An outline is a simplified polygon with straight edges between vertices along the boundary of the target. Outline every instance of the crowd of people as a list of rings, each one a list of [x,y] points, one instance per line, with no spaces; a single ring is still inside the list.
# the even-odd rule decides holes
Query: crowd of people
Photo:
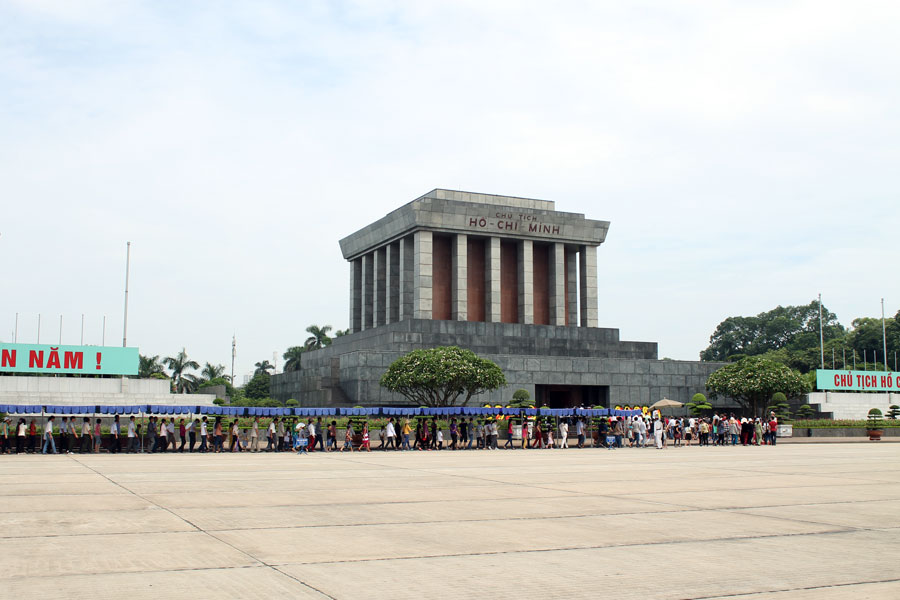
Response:
[[[664,417],[657,412],[652,415],[587,419],[583,418],[494,418],[452,417],[444,424],[433,418],[389,418],[377,420],[378,433],[372,436],[368,419],[349,420],[340,435],[337,421],[323,422],[322,418],[299,419],[276,417],[267,421],[255,416],[249,427],[241,425],[237,419],[229,422],[220,417],[192,419],[150,416],[145,426],[133,416],[123,421],[116,415],[104,435],[101,419],[86,417],[48,417],[42,425],[20,418],[14,425],[8,416],[0,422],[0,453],[61,453],[96,453],[105,448],[108,452],[258,452],[373,451],[373,437],[379,441],[376,450],[418,451],[449,450],[547,449],[591,446],[603,448],[689,446],[776,445],[778,420],[773,413],[764,419],[715,414],[710,417]],[[501,447],[501,432],[505,440]]]

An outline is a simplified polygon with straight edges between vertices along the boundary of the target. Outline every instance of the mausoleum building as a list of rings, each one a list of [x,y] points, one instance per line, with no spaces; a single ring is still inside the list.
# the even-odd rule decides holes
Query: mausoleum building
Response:
[[[494,361],[505,371],[509,386],[477,400],[498,405],[509,401],[515,389],[526,388],[537,402],[555,406],[650,404],[664,396],[684,402],[704,387],[706,378],[719,364],[657,359],[657,343],[620,341],[618,329],[599,327],[598,293],[615,293],[598,285],[598,248],[605,241],[610,222],[587,219],[583,214],[557,211],[552,201],[436,189],[339,241],[350,271],[349,316],[350,334],[336,338],[330,347],[304,354],[302,370],[273,376],[272,395],[280,400],[295,399],[305,406],[350,405],[402,405],[406,399],[379,388],[380,377],[393,360],[414,349],[456,344]]]

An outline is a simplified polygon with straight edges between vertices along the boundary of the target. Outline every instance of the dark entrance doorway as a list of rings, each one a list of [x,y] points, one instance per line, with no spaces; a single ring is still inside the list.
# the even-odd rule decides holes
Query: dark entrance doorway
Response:
[[[545,405],[551,408],[567,408],[599,406],[608,407],[609,397],[609,386],[552,385],[535,385],[535,397],[536,407]]]

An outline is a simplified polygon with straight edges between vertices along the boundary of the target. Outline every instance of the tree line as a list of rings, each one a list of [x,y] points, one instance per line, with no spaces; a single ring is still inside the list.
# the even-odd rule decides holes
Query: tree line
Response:
[[[699,354],[702,361],[736,362],[747,356],[762,357],[784,365],[805,374],[821,367],[819,323],[819,302],[814,300],[805,306],[780,306],[754,316],[732,316],[722,321],[711,336],[709,346]],[[852,368],[854,363],[861,369],[866,362],[871,368],[882,369],[885,365],[882,334],[882,323],[880,318],[860,317],[852,320],[850,328],[845,328],[834,313],[822,306],[822,330],[826,368]],[[885,319],[888,367],[894,367],[894,354],[900,352],[900,310],[894,316]],[[880,360],[875,362],[876,353]]]

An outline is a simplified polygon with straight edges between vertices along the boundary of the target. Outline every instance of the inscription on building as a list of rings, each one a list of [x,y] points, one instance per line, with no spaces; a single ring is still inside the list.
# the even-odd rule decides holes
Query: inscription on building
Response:
[[[506,212],[495,212],[488,216],[467,216],[466,221],[469,228],[491,231],[537,234],[559,235],[561,230],[559,225],[541,222],[536,215]]]

